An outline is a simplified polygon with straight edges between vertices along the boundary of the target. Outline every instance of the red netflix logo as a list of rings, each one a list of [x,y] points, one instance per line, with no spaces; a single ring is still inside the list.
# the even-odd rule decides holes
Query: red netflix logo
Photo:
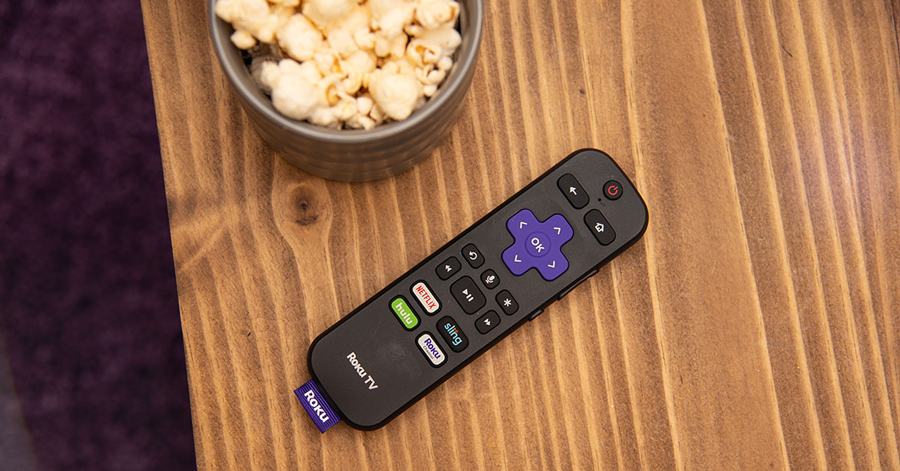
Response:
[[[433,313],[437,312],[440,306],[437,300],[428,287],[424,282],[418,282],[413,286],[412,291],[423,308],[429,313]]]

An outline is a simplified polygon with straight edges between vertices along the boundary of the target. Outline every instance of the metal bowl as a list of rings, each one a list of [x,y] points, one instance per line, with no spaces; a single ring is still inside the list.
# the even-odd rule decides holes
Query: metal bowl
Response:
[[[462,111],[462,104],[473,78],[481,39],[484,13],[482,0],[459,0],[461,8],[459,25],[462,41],[455,54],[453,67],[436,94],[404,121],[382,124],[371,130],[335,130],[287,118],[275,110],[269,97],[253,82],[240,50],[229,41],[234,28],[214,14],[215,0],[209,0],[210,33],[214,49],[221,65],[241,105],[265,141],[286,160],[300,169],[325,178],[346,181],[369,181],[400,173],[431,154],[447,135]]]

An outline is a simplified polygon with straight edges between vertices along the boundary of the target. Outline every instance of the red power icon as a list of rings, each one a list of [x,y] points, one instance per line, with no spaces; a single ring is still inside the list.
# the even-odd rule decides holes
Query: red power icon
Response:
[[[610,200],[614,200],[618,199],[621,195],[620,193],[621,187],[619,182],[614,180],[609,180],[604,186],[604,191],[606,195]]]

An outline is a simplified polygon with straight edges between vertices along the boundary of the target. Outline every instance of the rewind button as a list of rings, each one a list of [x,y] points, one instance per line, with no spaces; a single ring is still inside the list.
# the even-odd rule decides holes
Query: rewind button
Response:
[[[455,274],[461,269],[461,265],[459,261],[456,257],[450,257],[445,261],[437,266],[435,270],[438,277],[442,280],[446,280],[450,278]]]

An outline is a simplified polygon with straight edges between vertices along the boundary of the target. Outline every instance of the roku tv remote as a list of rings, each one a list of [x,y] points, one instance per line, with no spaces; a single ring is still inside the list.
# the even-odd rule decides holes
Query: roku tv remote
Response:
[[[577,150],[316,338],[308,353],[309,370],[319,391],[352,427],[367,430],[381,427],[525,322],[534,319],[552,302],[562,297],[639,239],[647,227],[648,215],[645,203],[625,174],[607,154],[593,149]]]

